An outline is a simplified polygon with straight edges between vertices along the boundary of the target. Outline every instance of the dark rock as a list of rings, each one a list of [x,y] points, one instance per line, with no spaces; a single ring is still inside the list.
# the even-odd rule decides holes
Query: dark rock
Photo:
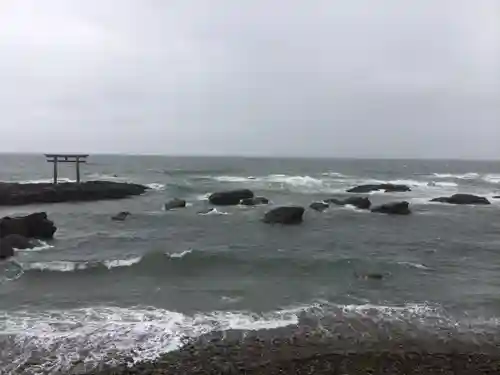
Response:
[[[240,189],[238,190],[226,191],[222,192],[218,192],[214,193],[209,196],[209,202],[214,205],[238,205],[242,200],[252,198],[254,197],[254,193],[250,190],[246,189]]]
[[[365,197],[350,197],[344,200],[333,198],[325,200],[325,202],[334,204],[342,206],[349,205],[351,205],[359,209],[370,209],[371,205],[371,203],[369,199]]]
[[[309,207],[314,210],[320,212],[322,212],[328,208],[329,208],[329,204],[328,204],[324,202],[312,202]]]
[[[297,206],[281,206],[283,207],[278,207],[271,210],[266,213],[263,219],[264,223],[275,224],[284,224],[289,225],[302,223],[305,210],[303,207]]]
[[[2,242],[11,246],[12,248],[21,250],[25,249],[29,249],[35,247],[35,245],[27,238],[23,236],[16,234],[9,234],[1,239]]]
[[[500,199],[500,196],[494,196],[493,199]]]
[[[169,210],[178,208],[182,208],[186,207],[186,201],[182,199],[175,198],[166,203],[164,207],[166,209],[164,210]]]
[[[381,213],[393,215],[409,215],[411,212],[409,208],[409,202],[404,201],[402,202],[397,202],[384,204],[376,207],[371,210],[371,212],[377,213]]]
[[[4,239],[0,239],[0,260],[3,260],[11,257],[14,256],[14,249],[11,244],[7,241],[4,241]]]
[[[370,184],[357,186],[346,191],[352,193],[368,193],[374,191],[395,192],[407,192],[411,191],[411,187],[404,185],[399,185],[387,183],[382,184]]]
[[[126,219],[130,214],[131,216],[130,212],[124,211],[122,212],[121,212],[112,217],[111,219],[115,221],[122,221],[126,220]]]
[[[25,184],[15,183],[0,183],[0,205],[21,205],[39,203],[50,203],[67,202],[90,201],[113,199],[120,199],[142,194],[148,189],[146,186],[136,184],[107,181],[90,181],[81,183],[61,183],[56,185],[47,183],[38,184],[36,183]]]
[[[441,197],[432,199],[431,202],[435,202],[452,204],[467,205],[487,205],[491,204],[487,198],[474,195],[470,194],[455,194],[450,197]]]
[[[240,202],[241,205],[250,206],[260,205],[269,204],[269,200],[267,198],[258,196],[259,197],[257,197],[242,199]]]
[[[384,277],[384,275],[380,273],[367,273],[365,274],[360,274],[362,275],[356,274],[356,275],[359,279],[370,280],[382,280]]]
[[[17,234],[29,238],[52,239],[57,229],[52,221],[48,219],[46,212],[38,212],[22,217],[5,217],[0,220],[0,238],[5,237],[11,234]]]

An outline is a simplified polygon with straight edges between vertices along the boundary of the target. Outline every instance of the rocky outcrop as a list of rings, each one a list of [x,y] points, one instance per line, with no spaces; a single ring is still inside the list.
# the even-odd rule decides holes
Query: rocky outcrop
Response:
[[[3,260],[11,257],[14,256],[14,249],[13,247],[8,241],[4,241],[4,239],[0,239],[0,260]]]
[[[165,203],[164,207],[166,211],[178,208],[185,208],[187,203],[186,201],[182,199],[175,198]]]
[[[309,207],[314,210],[319,212],[323,212],[324,211],[328,208],[329,208],[329,204],[324,202],[312,202]]]
[[[368,198],[364,197],[350,197],[348,198],[343,200],[334,198],[332,198],[325,200],[325,202],[334,204],[342,206],[349,205],[353,206],[359,209],[363,209],[365,210],[370,209],[371,205],[371,201]]]
[[[15,183],[0,183],[0,205],[22,205],[38,203],[54,203],[67,202],[90,201],[114,199],[120,199],[142,194],[148,189],[146,186],[136,184],[107,181],[89,181],[81,183],[61,183],[56,185],[47,183],[31,183],[27,184]]]
[[[128,218],[127,217],[131,215],[130,212],[127,211],[123,211],[111,217],[111,220],[116,221],[124,221]]]
[[[240,202],[241,205],[249,206],[262,205],[269,204],[269,200],[268,199],[264,197],[259,196],[257,197],[242,199]]]
[[[449,197],[441,197],[432,199],[431,202],[435,202],[452,204],[461,205],[487,205],[491,204],[487,198],[474,195],[470,194],[455,194]]]
[[[21,250],[25,249],[29,249],[35,247],[35,244],[27,238],[23,236],[16,234],[11,234],[2,238],[1,240],[5,244],[9,244],[12,248]]]
[[[0,220],[0,238],[13,234],[19,235],[27,238],[52,239],[57,229],[52,221],[48,219],[46,212],[38,212],[22,217],[5,217]]]
[[[268,211],[265,215],[263,219],[264,222],[270,224],[278,224],[291,225],[298,224],[302,223],[305,210],[303,207],[297,206],[281,206]]]
[[[405,201],[401,201],[403,202],[396,202],[384,204],[373,208],[371,212],[377,213],[381,213],[393,215],[407,215],[411,214],[411,212],[409,208],[409,202]]]
[[[346,191],[352,193],[367,193],[375,191],[394,192],[407,192],[412,191],[410,187],[406,185],[401,185],[395,184],[386,183],[382,184],[371,184],[356,186]]]
[[[254,197],[254,193],[248,189],[238,189],[240,190],[235,190],[219,192],[216,192],[210,195],[208,199],[211,204],[223,206],[236,205],[240,204],[241,201],[245,199],[249,199]]]

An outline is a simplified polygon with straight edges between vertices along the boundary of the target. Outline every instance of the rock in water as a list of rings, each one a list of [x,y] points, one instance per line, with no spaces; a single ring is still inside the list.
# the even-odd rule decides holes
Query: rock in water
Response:
[[[328,208],[329,208],[329,204],[328,204],[324,202],[312,202],[309,207],[314,210],[320,212],[322,212]]]
[[[352,193],[368,193],[373,191],[396,192],[408,192],[412,190],[409,186],[386,183],[382,184],[370,184],[357,186],[346,191]]]
[[[209,196],[209,202],[214,205],[222,205],[220,206],[229,205],[238,205],[242,200],[247,199],[253,198],[254,194],[251,190],[247,189],[240,189],[238,190],[227,191],[221,192],[215,192]]]
[[[186,207],[187,202],[185,200],[181,199],[175,198],[166,203],[164,207],[166,209],[164,210],[169,210],[178,208],[182,208]]]
[[[409,208],[409,202],[405,201],[401,202],[397,202],[384,204],[376,207],[371,210],[371,212],[377,213],[381,213],[393,215],[409,215],[411,212]]]
[[[371,201],[368,198],[364,197],[349,197],[349,198],[342,200],[334,198],[328,199],[324,201],[326,202],[342,206],[349,205],[351,205],[359,209],[363,209],[365,210],[370,209],[371,205]]]
[[[52,221],[48,219],[46,212],[38,212],[22,217],[5,217],[0,220],[0,238],[5,237],[11,234],[17,234],[29,238],[48,239],[52,239],[57,229]]]
[[[2,242],[11,246],[12,248],[21,250],[25,249],[29,249],[34,247],[34,244],[27,238],[23,236],[16,234],[9,234],[1,239]]]
[[[282,224],[289,225],[298,224],[302,223],[305,210],[303,207],[297,206],[281,206],[273,209],[266,213],[263,219],[264,223],[275,224]]]
[[[0,239],[0,260],[3,260],[11,257],[14,256],[14,249],[8,241],[4,241],[4,239]]]
[[[136,184],[107,181],[88,181],[80,183],[60,183],[55,185],[47,183],[31,183],[27,184],[15,183],[0,183],[0,205],[21,205],[37,203],[50,203],[67,202],[90,201],[113,199],[120,199],[142,194],[149,188]]]
[[[125,221],[128,216],[131,215],[130,212],[126,211],[122,211],[124,212],[121,212],[111,218],[114,221]]]
[[[267,198],[258,196],[258,197],[242,199],[240,202],[241,205],[250,206],[260,205],[269,204],[269,200]]]
[[[487,205],[491,204],[487,198],[474,195],[470,194],[455,194],[450,197],[441,197],[432,199],[431,202],[436,202],[452,204],[463,205]]]

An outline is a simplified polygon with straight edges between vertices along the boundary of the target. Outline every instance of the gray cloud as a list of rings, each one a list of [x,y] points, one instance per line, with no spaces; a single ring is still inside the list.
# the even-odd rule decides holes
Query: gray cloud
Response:
[[[251,1],[211,0],[184,1],[136,0],[46,0],[6,3],[0,15],[0,133],[5,140],[0,151],[75,151],[186,154],[225,154],[315,156],[499,158],[500,150],[500,26],[497,21],[500,5],[497,0],[425,0],[402,2],[398,0],[306,1],[255,0]]]

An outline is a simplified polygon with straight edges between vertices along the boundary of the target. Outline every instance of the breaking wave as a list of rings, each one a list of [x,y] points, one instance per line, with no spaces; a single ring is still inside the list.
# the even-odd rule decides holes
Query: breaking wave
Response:
[[[341,305],[324,301],[310,303],[258,314],[248,311],[216,311],[190,315],[152,307],[110,307],[106,306],[33,312],[16,311],[0,315],[0,341],[5,349],[0,370],[8,374],[23,368],[26,374],[53,374],[71,370],[76,366],[84,366],[84,370],[89,371],[100,365],[116,365],[123,362],[132,363],[144,360],[155,360],[159,355],[181,348],[187,338],[193,339],[210,333],[229,331],[258,331],[289,327],[292,333],[298,325],[319,324],[322,331],[356,337],[360,340],[380,339],[380,336],[403,339],[406,335],[411,342],[421,337],[438,336],[448,340],[455,335],[465,337],[475,344],[480,334],[495,332],[499,319],[457,319],[451,316],[438,305],[422,304],[409,304],[397,306],[365,304],[359,305]],[[343,345],[341,339],[338,344]]]
[[[334,271],[347,277],[351,277],[359,271],[383,270],[389,273],[408,272],[403,269],[409,267],[425,270],[429,269],[424,266],[415,263],[403,262],[375,262],[358,258],[331,258],[327,256],[315,256],[291,258],[278,252],[273,256],[269,256],[265,258],[256,258],[252,253],[244,252],[219,251],[215,252],[189,249],[172,253],[152,252],[145,255],[123,259],[96,261],[57,261],[35,262],[21,262],[20,266],[25,275],[44,273],[49,274],[94,273],[119,272],[131,272],[135,274],[155,275],[159,277],[176,277],[180,274],[184,274],[188,270],[223,270],[227,272],[274,272],[278,274],[290,276],[303,276],[323,274],[329,274]]]

